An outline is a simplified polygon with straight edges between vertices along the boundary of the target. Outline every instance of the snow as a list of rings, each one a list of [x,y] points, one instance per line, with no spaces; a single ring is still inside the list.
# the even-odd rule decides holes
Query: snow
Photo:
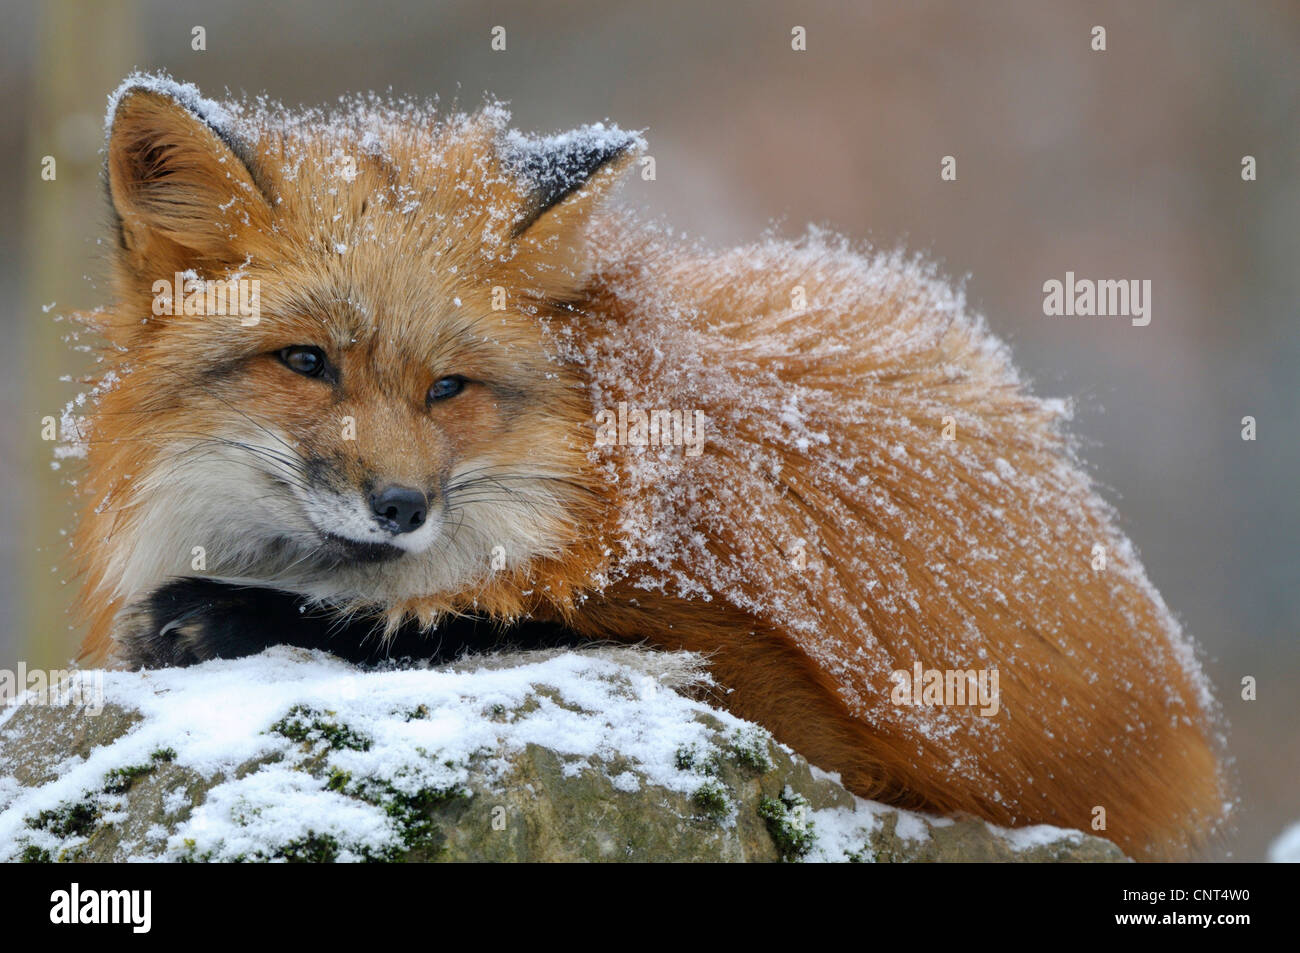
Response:
[[[204,97],[195,85],[176,81],[164,73],[154,73],[134,71],[109,95],[105,117],[105,131],[110,131],[117,108],[123,96],[128,92],[137,89],[170,97],[204,119],[208,124],[218,128],[227,127],[233,123],[234,116],[225,104]]]
[[[87,451],[86,436],[89,431],[90,422],[87,414],[78,413],[83,410],[90,411],[97,403],[100,397],[118,384],[119,378],[115,372],[110,371],[100,377],[91,390],[79,394],[66,404],[60,416],[58,430],[59,442],[54,446],[53,451],[56,460],[71,458],[85,458]]]
[[[1083,835],[1080,831],[1063,831],[1059,828],[1048,825],[1036,825],[1015,829],[1006,829],[996,828],[992,825],[986,825],[992,830],[999,831],[1015,850],[1023,851],[1061,841],[1063,837],[1073,842],[1082,841]]]
[[[611,158],[630,150],[643,150],[647,144],[640,133],[627,132],[612,124],[596,123],[548,136],[529,136],[514,130],[506,130],[501,138],[504,154],[509,165],[543,187],[544,194],[559,194],[586,180],[592,168]]]

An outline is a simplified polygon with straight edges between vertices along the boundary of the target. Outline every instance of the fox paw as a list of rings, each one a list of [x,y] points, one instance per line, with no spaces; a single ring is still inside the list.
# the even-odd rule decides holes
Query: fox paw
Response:
[[[114,628],[115,659],[131,669],[187,666],[215,658],[230,658],[253,654],[277,642],[287,641],[284,625],[300,616],[294,595],[273,590],[239,587],[201,579],[179,579],[168,583],[120,612]]]

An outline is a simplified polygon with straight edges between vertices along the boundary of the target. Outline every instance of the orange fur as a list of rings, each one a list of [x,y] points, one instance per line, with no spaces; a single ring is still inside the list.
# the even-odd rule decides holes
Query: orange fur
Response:
[[[1045,822],[1089,830],[1097,806],[1106,808],[1108,835],[1137,857],[1178,857],[1198,844],[1223,816],[1224,791],[1212,742],[1213,714],[1179,631],[1058,432],[1059,407],[1026,395],[1002,351],[950,293],[912,261],[865,256],[821,237],[715,254],[681,245],[600,206],[629,152],[514,236],[530,192],[501,162],[501,116],[404,119],[372,103],[332,118],[245,109],[228,143],[176,96],[146,85],[123,92],[114,115],[108,162],[110,192],[122,225],[112,308],[89,318],[105,335],[108,378],[88,425],[88,465],[74,553],[84,573],[85,658],[109,658],[123,610],[170,574],[190,574],[191,547],[160,537],[189,518],[216,571],[281,584],[290,571],[220,535],[222,494],[235,521],[260,499],[234,485],[199,503],[185,494],[207,455],[231,468],[228,451],[201,438],[247,439],[272,426],[300,455],[326,459],[339,480],[445,481],[468,459],[545,475],[527,509],[527,543],[501,572],[488,570],[492,512],[477,509],[458,544],[482,549],[482,571],[451,589],[424,591],[390,566],[358,573],[338,602],[348,609],[434,624],[448,611],[560,619],[584,634],[707,653],[726,707],[759,723],[864,796],[1014,825]],[[710,427],[701,457],[593,447],[595,412],[619,404],[704,411]],[[152,282],[192,269],[208,278],[238,274],[261,280],[261,322],[151,315]],[[1001,714],[984,719],[967,707],[926,716],[890,703],[892,672],[995,667],[1001,676]],[[278,348],[309,342],[339,355],[342,392],[289,373],[271,357]],[[432,379],[453,371],[477,382],[445,407],[421,401]],[[259,493],[278,494],[273,468],[243,459]],[[1108,551],[1106,571],[1091,567],[1094,544]],[[354,419],[356,440],[339,440],[342,419]],[[493,310],[493,289],[505,289],[509,308]],[[339,175],[340,154],[353,160],[355,175]],[[942,439],[946,416],[958,438]],[[809,304],[791,308],[796,287]]]

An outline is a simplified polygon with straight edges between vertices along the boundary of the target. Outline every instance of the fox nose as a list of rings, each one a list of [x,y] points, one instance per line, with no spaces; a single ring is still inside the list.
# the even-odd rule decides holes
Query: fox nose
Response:
[[[396,535],[415,531],[424,524],[427,514],[427,503],[425,494],[416,489],[398,485],[390,485],[370,494],[369,500],[372,511],[377,521],[383,528]]]

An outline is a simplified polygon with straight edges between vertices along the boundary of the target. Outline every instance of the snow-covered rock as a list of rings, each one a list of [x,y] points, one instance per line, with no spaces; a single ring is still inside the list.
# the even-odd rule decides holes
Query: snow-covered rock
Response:
[[[1123,860],[1116,846],[1078,832],[1042,827],[1007,832],[976,821],[932,818],[862,800],[755,727],[709,705],[714,688],[697,656],[602,646],[578,652],[533,652],[471,658],[443,667],[361,670],[324,654],[279,647],[255,657],[179,670],[75,673],[89,692],[101,684],[103,697],[69,707],[25,703],[0,710],[0,860],[465,860],[470,861],[669,860]]]

